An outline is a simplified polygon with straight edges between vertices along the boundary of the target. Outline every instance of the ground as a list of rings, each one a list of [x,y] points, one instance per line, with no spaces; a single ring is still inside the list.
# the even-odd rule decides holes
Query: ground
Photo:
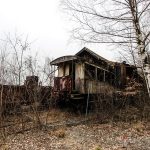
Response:
[[[127,148],[129,150],[150,150],[150,129],[148,125],[144,126],[143,124],[139,123],[131,125],[128,124],[124,125],[119,123],[119,124],[114,125],[106,124],[84,125],[80,125],[76,126],[59,128],[55,130],[45,130],[47,131],[39,130],[34,130],[26,132],[23,134],[19,134],[15,136],[9,136],[7,139],[6,143],[1,148],[5,149],[16,150],[122,150]]]
[[[0,149],[3,150],[127,150],[150,150],[150,122],[141,121],[131,122],[126,123],[120,121],[116,123],[115,122],[99,123],[94,120],[87,121],[76,124],[65,124],[65,119],[69,114],[65,115],[64,113],[52,111],[48,120],[49,124],[55,119],[55,123],[52,124],[46,128],[38,129],[32,129],[28,131],[22,133],[12,134],[8,136],[3,142],[1,141]],[[74,118],[75,122],[82,120],[86,116],[78,117],[78,115],[70,116],[68,120]],[[60,121],[58,124],[58,120]]]

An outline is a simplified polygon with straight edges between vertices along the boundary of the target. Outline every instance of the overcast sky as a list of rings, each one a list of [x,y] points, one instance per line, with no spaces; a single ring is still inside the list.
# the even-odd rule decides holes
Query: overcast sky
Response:
[[[4,33],[9,33],[7,32],[13,33],[17,32],[29,36],[30,41],[34,41],[32,45],[32,49],[34,53],[38,50],[38,54],[42,57],[46,57],[55,58],[64,55],[70,55],[74,54],[78,51],[81,50],[82,47],[86,46],[100,55],[110,60],[114,60],[114,54],[106,49],[109,49],[105,46],[101,44],[97,45],[82,45],[78,43],[73,42],[69,40],[70,38],[69,30],[71,29],[71,25],[65,20],[67,20],[66,15],[64,15],[60,9],[60,0],[0,0],[0,30],[1,38],[3,38]]]

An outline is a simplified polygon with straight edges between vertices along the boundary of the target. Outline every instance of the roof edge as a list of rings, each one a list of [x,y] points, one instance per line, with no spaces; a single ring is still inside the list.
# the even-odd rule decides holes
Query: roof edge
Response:
[[[78,56],[74,55],[65,55],[67,56],[62,56],[57,58],[50,62],[50,65],[56,65],[63,62],[74,60],[78,59]]]

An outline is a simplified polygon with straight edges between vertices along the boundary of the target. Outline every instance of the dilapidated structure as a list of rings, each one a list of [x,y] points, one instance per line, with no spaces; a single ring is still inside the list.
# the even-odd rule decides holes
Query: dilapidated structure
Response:
[[[49,86],[43,86],[39,84],[39,80],[38,76],[27,76],[25,81],[24,84],[25,85],[0,85],[0,98],[1,106],[0,104],[1,112],[10,113],[20,113],[21,109],[27,106],[38,105],[42,106],[47,107],[49,102],[50,102],[51,96],[51,87]]]
[[[109,99],[113,99],[113,95],[119,94],[120,98],[120,91],[126,91],[121,96],[131,95],[136,94],[138,87],[140,87],[142,82],[142,78],[138,75],[136,66],[129,65],[124,62],[120,63],[110,61],[100,56],[87,48],[84,48],[77,53],[78,54],[60,57],[52,61],[50,65],[54,65],[58,67],[58,76],[54,78],[54,87],[47,86],[43,86],[39,84],[39,78],[36,76],[27,76],[24,85],[0,85],[0,96],[1,106],[4,110],[10,112],[11,109],[18,111],[24,106],[31,106],[37,103],[42,106],[46,107],[50,104],[54,105],[61,101],[65,102],[67,101],[74,104],[80,105],[82,101],[82,106],[86,106],[86,100],[91,96],[96,95],[100,98],[105,99],[104,96],[108,95]]]
[[[137,70],[135,66],[130,65],[126,64],[126,62],[119,63],[110,61],[100,56],[87,48],[84,47],[84,48],[74,55],[64,56],[58,58],[53,61],[49,64],[58,66],[58,75],[54,80],[54,92],[53,90],[55,97],[57,97],[63,99],[63,97],[66,99],[74,99],[83,98],[85,95],[103,93],[113,93],[114,89],[122,89],[126,88],[127,82],[128,82],[133,79],[137,80],[137,79],[141,77],[137,74]]]

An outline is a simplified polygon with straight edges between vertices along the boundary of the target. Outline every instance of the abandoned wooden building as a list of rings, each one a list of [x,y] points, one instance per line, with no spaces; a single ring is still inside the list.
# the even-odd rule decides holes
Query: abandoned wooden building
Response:
[[[100,95],[108,95],[112,97],[116,91],[127,89],[129,83],[132,83],[132,89],[136,87],[142,84],[133,84],[132,80],[135,83],[141,83],[143,82],[137,72],[137,68],[124,62],[120,63],[110,61],[100,56],[87,48],[84,48],[77,53],[78,54],[60,57],[52,61],[50,64],[58,67],[58,76],[54,78],[54,87],[48,86],[44,86],[40,85],[38,81],[40,79],[36,76],[27,76],[24,85],[0,85],[1,100],[4,110],[8,110],[10,112],[11,109],[18,111],[22,106],[29,106],[34,104],[38,102],[42,106],[46,107],[50,104],[56,104],[62,101],[75,102],[75,104],[80,105],[82,101],[85,107],[86,103],[86,99],[91,96],[99,94]],[[136,93],[133,90],[130,94]]]
[[[114,89],[122,89],[126,88],[127,82],[129,82],[131,79],[138,80],[139,76],[137,73],[137,70],[135,66],[130,65],[126,64],[126,62],[119,63],[110,61],[100,56],[87,48],[84,47],[84,48],[74,55],[72,55],[60,57],[52,61],[52,62],[49,64],[58,66],[58,76],[54,78],[54,87],[53,92],[55,96],[62,99],[63,97],[65,98],[78,99],[78,97],[82,97],[84,95],[102,93],[112,93]],[[80,96],[76,96],[77,94],[79,95],[80,93]]]

